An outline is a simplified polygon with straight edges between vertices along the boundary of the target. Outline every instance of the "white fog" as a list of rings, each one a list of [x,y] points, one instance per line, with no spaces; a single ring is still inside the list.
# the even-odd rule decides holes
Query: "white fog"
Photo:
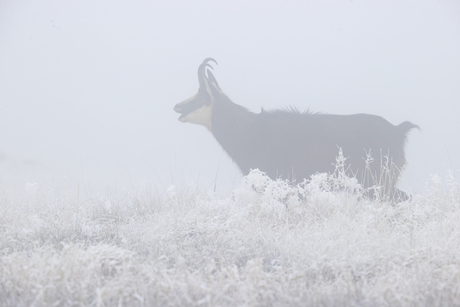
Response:
[[[161,180],[163,184],[199,179],[204,187],[213,182],[217,172],[217,189],[231,188],[240,182],[241,174],[210,134],[203,127],[181,124],[172,110],[174,105],[196,93],[198,86],[196,71],[203,59],[210,56],[216,59],[215,74],[223,91],[235,102],[255,112],[292,105],[302,109],[335,114],[369,113],[381,116],[396,125],[407,119],[420,126],[423,132],[411,131],[407,146],[407,166],[400,184],[405,189],[420,191],[431,174],[443,174],[448,170],[458,170],[460,150],[459,126],[460,74],[460,6],[454,1],[363,2],[359,1],[291,2],[281,5],[276,2],[177,2],[95,3],[91,1],[26,2],[2,1],[0,15],[0,77],[2,180],[7,181],[47,183],[65,178],[96,185],[115,180],[121,185],[142,180]]]
[[[229,221],[245,211],[244,223],[251,224],[252,216],[270,215],[264,222],[280,225],[290,219],[323,235],[325,240],[332,240],[338,224],[317,225],[310,215],[319,213],[312,207],[302,207],[302,200],[291,200],[299,215],[281,213],[277,198],[293,187],[277,187],[272,200],[268,201],[267,194],[254,196],[249,187],[265,177],[243,178],[236,165],[205,127],[180,122],[173,106],[198,92],[197,68],[205,58],[212,57],[218,62],[213,71],[223,92],[234,102],[254,112],[294,106],[301,110],[343,115],[361,113],[380,115],[395,126],[407,120],[421,127],[409,132],[406,148],[407,165],[397,185],[415,197],[404,210],[371,202],[353,212],[335,208],[345,199],[346,208],[350,208],[350,198],[334,194],[312,194],[319,204],[326,204],[324,219],[340,214],[339,223],[353,223],[355,217],[364,219],[380,210],[387,216],[413,217],[410,212],[418,212],[419,238],[434,234],[424,221],[429,218],[428,204],[437,208],[434,201],[442,199],[444,216],[458,214],[458,186],[452,183],[460,174],[460,2],[452,0],[358,1],[19,1],[2,0],[0,4],[0,203],[4,218],[0,233],[5,250],[0,256],[4,276],[12,276],[20,266],[7,261],[24,257],[31,250],[37,262],[40,257],[64,257],[62,250],[97,253],[103,243],[114,249],[121,248],[136,259],[145,250],[130,241],[144,233],[151,234],[142,244],[162,246],[162,239],[186,224],[193,219],[211,227],[233,227]],[[309,260],[296,261],[298,255],[308,252],[307,245],[280,256],[267,256],[260,245],[235,261],[225,260],[241,269],[247,264],[264,271],[269,258],[295,270],[310,265]],[[112,230],[103,219],[110,215],[129,216],[141,206],[123,198],[129,194],[145,205],[159,201],[146,212],[148,221],[164,228],[157,234],[154,226],[133,216],[142,226],[134,231],[126,225],[116,227],[123,238],[120,244],[107,239]],[[169,304],[208,305],[257,305],[250,290],[233,301],[216,298],[212,280],[199,280],[209,290],[186,299],[179,294],[165,294],[181,298]],[[59,292],[38,297],[31,295],[39,281],[25,278],[31,285],[14,288],[17,294],[0,301],[0,305],[29,304],[35,301],[38,306],[59,302]],[[180,259],[186,259],[181,270],[205,270],[201,264],[189,265],[192,257],[214,257],[170,247],[163,251],[146,251],[147,258],[164,259],[165,271]],[[378,220],[368,219],[356,228],[377,227],[375,239],[367,238],[349,251],[367,247],[375,240],[399,251],[397,234],[389,235]],[[381,301],[383,295],[376,285],[390,284],[391,273],[366,285],[369,295],[360,304],[392,304],[397,301]],[[249,230],[237,223],[229,249],[252,247],[251,239],[240,246],[235,243],[252,231],[262,237],[270,226]],[[329,288],[307,288],[319,297],[310,304],[355,304],[355,298],[324,301]],[[350,266],[368,264],[371,272],[380,264],[343,254],[337,261],[339,272],[350,258]],[[278,230],[294,245],[305,239],[287,226]],[[60,215],[55,226],[50,215],[74,204],[82,205],[81,211]],[[147,287],[136,305],[159,304]],[[441,302],[458,303],[459,294],[432,294]],[[9,277],[0,281],[0,295],[12,292]],[[375,250],[366,254],[369,258],[397,255]],[[206,224],[216,211],[221,213],[222,223]],[[264,300],[274,305],[295,304],[287,299]],[[66,235],[45,239],[44,232],[54,233],[57,228]],[[96,305],[97,300],[89,293],[82,305]],[[270,210],[250,207],[259,204],[270,205],[277,203]],[[415,286],[406,292],[410,298],[420,289]],[[447,238],[440,234],[429,239],[440,242]],[[312,256],[311,261],[320,267],[323,260]],[[270,294],[278,291],[270,279]],[[332,244],[330,257],[335,258],[333,250],[341,247]],[[427,238],[421,246],[428,249],[431,244]],[[320,239],[309,238],[312,245],[319,244]],[[272,246],[273,250],[284,250],[285,246]],[[451,286],[459,288],[460,281],[456,279]],[[416,300],[398,301],[403,306]],[[55,254],[52,246],[63,244]],[[74,298],[84,294],[62,294]],[[12,238],[24,244],[12,245]],[[132,305],[134,301],[124,300],[122,304]],[[364,202],[349,195],[357,204]],[[216,251],[214,261],[223,255]],[[227,264],[219,263],[219,272]],[[170,275],[180,284],[178,275]],[[454,218],[444,223],[454,225]],[[44,264],[42,270],[53,270]],[[287,214],[283,222],[276,220]]]

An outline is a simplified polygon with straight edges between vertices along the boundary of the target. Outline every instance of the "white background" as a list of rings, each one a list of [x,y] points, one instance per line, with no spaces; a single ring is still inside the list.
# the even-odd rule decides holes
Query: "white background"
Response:
[[[67,180],[97,187],[102,184],[132,185],[142,180],[152,180],[161,187],[197,179],[204,188],[213,187],[215,178],[218,192],[239,184],[241,176],[236,167],[204,127],[178,122],[173,106],[197,92],[197,67],[209,55],[218,61],[214,73],[222,89],[233,101],[255,111],[293,105],[301,109],[337,114],[369,113],[382,116],[395,125],[407,120],[419,125],[423,131],[412,130],[407,145],[408,165],[400,183],[402,189],[419,193],[431,174],[444,174],[448,170],[460,170],[460,107],[460,2],[443,0],[371,1],[69,1],[0,1],[0,180],[10,188],[34,181],[42,185]]]

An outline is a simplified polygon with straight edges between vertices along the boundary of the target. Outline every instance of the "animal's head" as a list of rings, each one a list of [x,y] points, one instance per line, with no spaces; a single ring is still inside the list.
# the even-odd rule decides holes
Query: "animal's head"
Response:
[[[197,94],[175,105],[174,111],[181,114],[178,120],[184,123],[186,122],[203,125],[210,131],[212,127],[212,123],[211,119],[214,105],[217,97],[222,93],[215,78],[211,72],[207,67],[212,68],[212,67],[208,62],[212,61],[218,63],[212,58],[206,58],[200,66],[199,65],[198,71],[199,89]]]

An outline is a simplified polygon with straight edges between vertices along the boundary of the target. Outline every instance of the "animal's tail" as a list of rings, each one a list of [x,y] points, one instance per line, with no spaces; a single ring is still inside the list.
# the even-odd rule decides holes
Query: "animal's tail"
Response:
[[[415,128],[421,131],[421,128],[419,126],[412,123],[408,121],[405,121],[397,126],[398,130],[402,132],[404,134],[408,133],[411,129]]]

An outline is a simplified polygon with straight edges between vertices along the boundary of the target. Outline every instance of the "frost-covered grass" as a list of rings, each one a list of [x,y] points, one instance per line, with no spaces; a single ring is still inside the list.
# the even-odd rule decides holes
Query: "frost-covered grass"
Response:
[[[320,174],[304,185],[293,187],[284,182],[270,180],[257,170],[242,180],[242,185],[227,196],[217,196],[209,192],[198,190],[194,184],[170,187],[161,194],[148,184],[129,190],[115,188],[88,198],[54,189],[45,189],[29,183],[22,198],[12,199],[0,188],[0,306],[460,306],[460,187],[452,176],[442,183],[438,176],[432,178],[426,190],[409,201],[395,205],[363,199],[358,184],[353,180]]]

